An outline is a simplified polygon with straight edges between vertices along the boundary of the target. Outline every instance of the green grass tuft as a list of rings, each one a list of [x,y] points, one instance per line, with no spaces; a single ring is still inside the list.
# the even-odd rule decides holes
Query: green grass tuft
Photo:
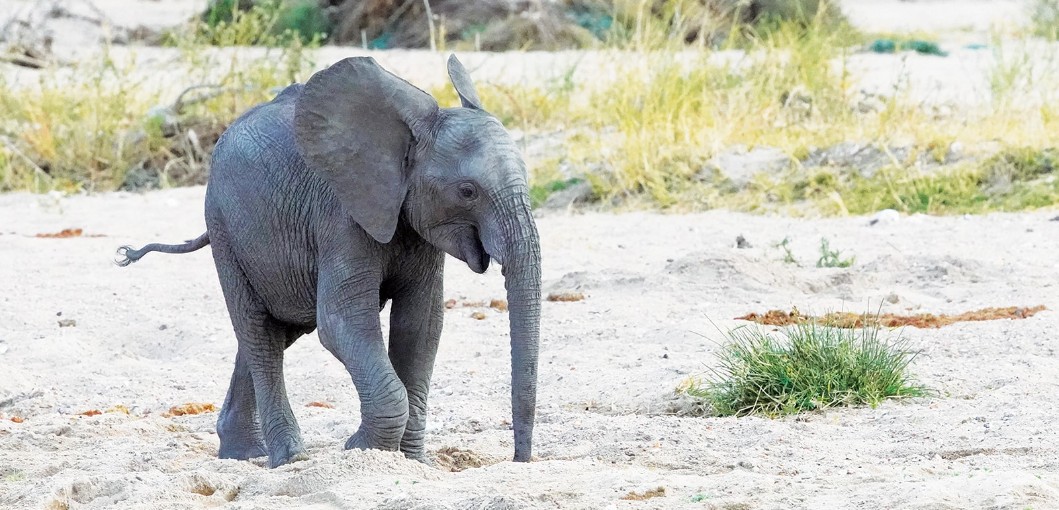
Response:
[[[756,326],[742,326],[727,332],[727,341],[717,355],[719,364],[710,380],[694,382],[682,389],[690,396],[708,405],[716,415],[725,416],[764,415],[772,417],[838,406],[877,405],[886,399],[927,396],[929,390],[911,379],[907,369],[918,353],[909,349],[905,341],[899,338],[891,341],[880,337],[880,328],[870,325],[859,329],[838,329],[810,322],[780,330],[783,338],[778,338]]]
[[[855,257],[841,258],[841,252],[830,248],[829,242],[826,238],[822,238],[820,248],[820,256],[816,264],[817,268],[844,268],[851,267],[855,261]]]

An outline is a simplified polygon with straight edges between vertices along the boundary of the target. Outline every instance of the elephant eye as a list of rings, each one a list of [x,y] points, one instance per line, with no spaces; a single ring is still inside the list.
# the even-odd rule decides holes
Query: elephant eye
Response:
[[[477,190],[474,184],[467,182],[459,184],[458,191],[461,197],[466,200],[474,200],[477,195]]]

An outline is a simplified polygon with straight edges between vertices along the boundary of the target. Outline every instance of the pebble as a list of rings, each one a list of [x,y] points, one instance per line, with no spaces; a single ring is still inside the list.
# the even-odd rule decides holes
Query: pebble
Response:
[[[900,218],[900,213],[893,209],[885,209],[875,213],[869,223],[872,226],[879,224],[889,224],[896,223]]]

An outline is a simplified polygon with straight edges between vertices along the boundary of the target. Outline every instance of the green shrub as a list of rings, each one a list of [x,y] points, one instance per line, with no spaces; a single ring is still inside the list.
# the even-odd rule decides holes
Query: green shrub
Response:
[[[740,416],[754,414],[777,416],[838,406],[868,405],[874,407],[886,399],[926,396],[929,390],[912,380],[907,369],[918,353],[909,349],[901,338],[891,341],[880,337],[880,328],[868,325],[858,329],[831,328],[812,321],[779,330],[780,338],[755,326],[742,326],[726,333],[727,341],[717,354],[718,365],[712,377],[705,381],[694,381],[682,390],[706,405],[719,416]]]
[[[248,0],[215,0],[206,10],[201,21],[193,22],[190,28],[170,34],[169,43],[178,43],[181,38],[191,37],[195,43],[216,46],[261,46],[280,47],[290,45],[295,39],[304,44],[314,44],[326,40],[331,28],[330,20],[315,0],[267,0],[255,2]]]

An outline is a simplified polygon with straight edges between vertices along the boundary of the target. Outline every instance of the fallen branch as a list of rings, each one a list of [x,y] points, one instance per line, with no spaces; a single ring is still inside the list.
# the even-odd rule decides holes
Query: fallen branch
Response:
[[[9,54],[7,55],[0,55],[0,62],[11,64],[34,69],[41,69],[48,66],[48,62],[43,60],[25,55],[13,54]]]
[[[170,108],[170,110],[177,114],[181,113],[184,107],[191,105],[200,103],[234,90],[233,88],[212,84],[201,84],[188,87],[181,92]],[[190,92],[203,89],[212,89],[212,91],[187,100],[185,100],[185,96]]]

